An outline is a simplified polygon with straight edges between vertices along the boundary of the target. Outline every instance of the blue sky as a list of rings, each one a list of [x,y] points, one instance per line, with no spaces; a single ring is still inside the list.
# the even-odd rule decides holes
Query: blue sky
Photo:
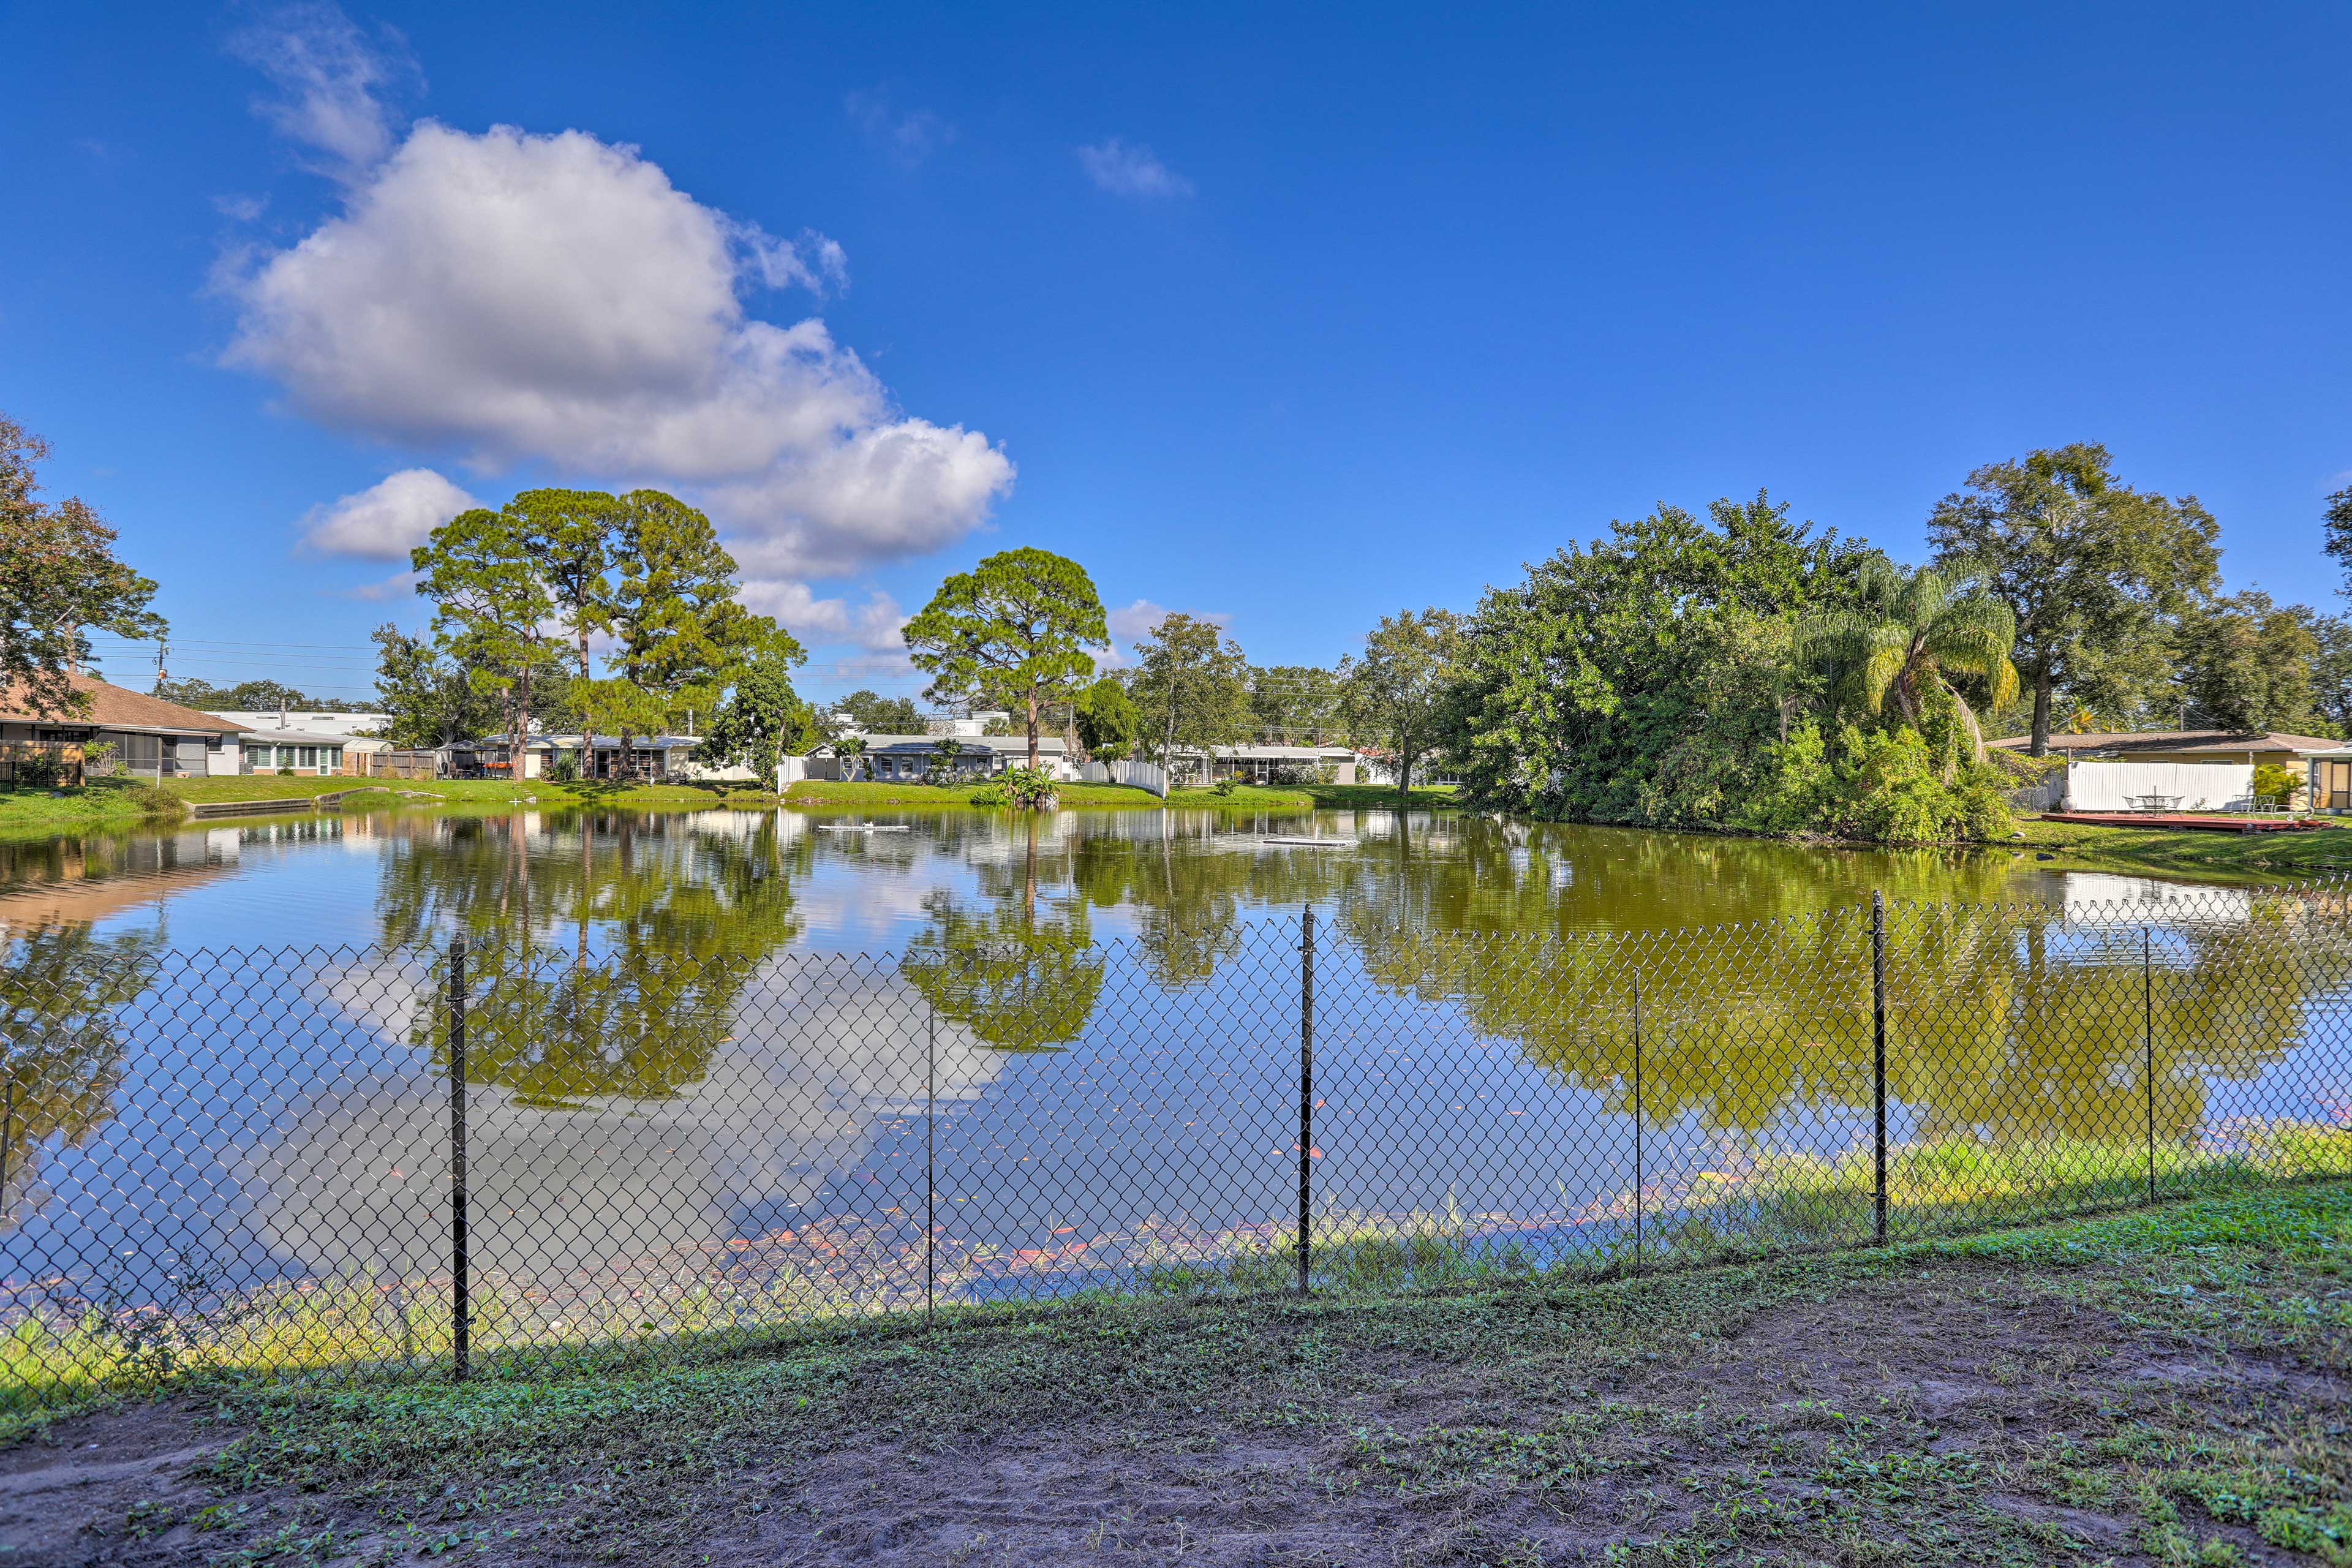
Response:
[[[12,237],[0,250],[0,406],[52,441],[51,488],[97,503],[174,625],[173,673],[364,689],[370,626],[424,619],[397,581],[397,548],[438,509],[536,483],[656,483],[705,503],[742,554],[754,594],[812,645],[808,689],[915,689],[893,654],[895,617],[989,550],[1032,542],[1079,558],[1132,633],[1157,605],[1222,616],[1258,662],[1330,662],[1384,611],[1454,605],[1613,518],[1768,488],[1804,516],[1916,557],[1927,509],[1979,463],[2076,438],[2106,441],[2130,483],[2200,496],[2222,521],[2228,578],[2331,607],[2336,574],[2318,552],[2321,498],[2351,481],[2352,7],[1512,7],[46,6],[0,10],[0,144]]]

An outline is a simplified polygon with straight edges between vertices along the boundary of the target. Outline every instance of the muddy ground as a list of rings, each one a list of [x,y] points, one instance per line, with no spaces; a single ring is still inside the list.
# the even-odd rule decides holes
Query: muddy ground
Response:
[[[390,1563],[1240,1565],[1641,1563],[2352,1563],[2352,1197],[2323,1194],[2316,1225],[2285,1247],[2220,1238],[2053,1267],[1990,1253],[1795,1265],[1549,1290],[1532,1286],[1441,1300],[1165,1308],[849,1342],[808,1354],[625,1380],[326,1399],[281,1394],[143,1403],[63,1421],[0,1454],[0,1565]]]

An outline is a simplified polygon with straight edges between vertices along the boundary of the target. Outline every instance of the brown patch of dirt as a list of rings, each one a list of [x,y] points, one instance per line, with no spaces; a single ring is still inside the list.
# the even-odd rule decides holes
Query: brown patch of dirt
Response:
[[[1172,1564],[1232,1568],[1597,1562],[1609,1543],[1651,1542],[1689,1525],[1765,1465],[1776,1478],[1748,1495],[1789,1506],[1822,1503],[1834,1489],[1811,1478],[1831,1446],[1986,1459],[1985,1509],[2118,1564],[2142,1564],[2137,1522],[2122,1509],[2068,1506],[2032,1494],[2017,1464],[2107,1428],[2104,1412],[2188,1399],[2220,1413],[2288,1397],[2315,1409],[2352,1407],[2352,1384],[2306,1366],[2137,1335],[2108,1315],[2015,1287],[1995,1271],[1948,1270],[1761,1311],[1732,1335],[1665,1356],[1532,1355],[1490,1364],[1402,1363],[1383,1352],[1379,1387],[1333,1401],[1329,1424],[1295,1430],[1229,1426],[1186,1407],[1113,1417],[1079,1403],[1059,1426],[878,1441],[856,1436],[809,1461],[782,1468],[747,1452],[741,1472],[711,1490],[691,1542],[624,1562],[707,1562],[725,1568]],[[410,1563],[375,1519],[323,1497],[261,1496],[224,1532],[197,1534],[188,1519],[215,1500],[189,1471],[235,1436],[163,1405],[59,1425],[49,1442],[0,1457],[0,1564],[193,1565],[294,1521],[342,1526],[342,1552]],[[468,1521],[518,1532],[489,1548],[489,1561],[531,1568],[587,1562],[596,1544],[533,1540],[537,1521],[518,1514]],[[1577,1432],[1531,1464],[1510,1437]],[[2238,1531],[2250,1562],[2291,1562]],[[140,1541],[129,1521],[142,1502],[161,1531]]]
[[[192,1476],[192,1469],[236,1439],[238,1431],[204,1420],[184,1405],[158,1401],[65,1421],[0,1453],[0,1562],[10,1565],[165,1563],[202,1560],[184,1552],[190,1519],[215,1501],[215,1489]]]

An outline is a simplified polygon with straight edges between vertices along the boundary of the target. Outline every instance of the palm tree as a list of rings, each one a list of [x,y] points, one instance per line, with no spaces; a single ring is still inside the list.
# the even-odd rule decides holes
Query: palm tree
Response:
[[[1923,700],[1936,690],[1951,697],[1979,760],[1985,751],[1977,714],[1954,682],[1966,681],[1997,708],[2015,700],[2020,683],[2011,658],[2017,632],[2011,607],[1990,594],[1965,562],[1906,570],[1880,555],[1863,564],[1853,607],[1811,619],[1799,627],[1797,659],[1826,677],[1834,707],[1884,718],[1891,702],[1904,724],[1920,727]]]

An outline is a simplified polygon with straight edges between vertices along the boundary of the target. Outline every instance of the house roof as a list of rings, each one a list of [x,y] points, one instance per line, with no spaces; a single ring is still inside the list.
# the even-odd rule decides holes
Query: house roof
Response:
[[[954,740],[965,752],[1018,752],[1025,754],[1028,746],[1025,735],[1003,736],[965,736],[898,735],[875,733],[865,736],[866,753],[918,752],[931,752],[944,740]],[[1066,748],[1059,735],[1041,734],[1039,740],[1040,753],[1060,753]]]
[[[2346,744],[2340,740],[2274,731],[2245,732],[2210,729],[2130,732],[2053,733],[2047,744],[2054,752],[2110,751],[2119,752],[2210,752],[2220,758],[2241,756],[2249,752],[2289,752],[2302,753],[2336,750]],[[2021,750],[2030,743],[2027,737],[2012,737],[1989,742],[1998,748]]]
[[[16,721],[80,725],[123,731],[236,735],[242,726],[215,715],[112,685],[85,675],[70,674],[66,679],[73,689],[87,696],[89,705],[86,713],[47,715],[33,713],[28,693],[19,682],[0,692],[0,719]]]

